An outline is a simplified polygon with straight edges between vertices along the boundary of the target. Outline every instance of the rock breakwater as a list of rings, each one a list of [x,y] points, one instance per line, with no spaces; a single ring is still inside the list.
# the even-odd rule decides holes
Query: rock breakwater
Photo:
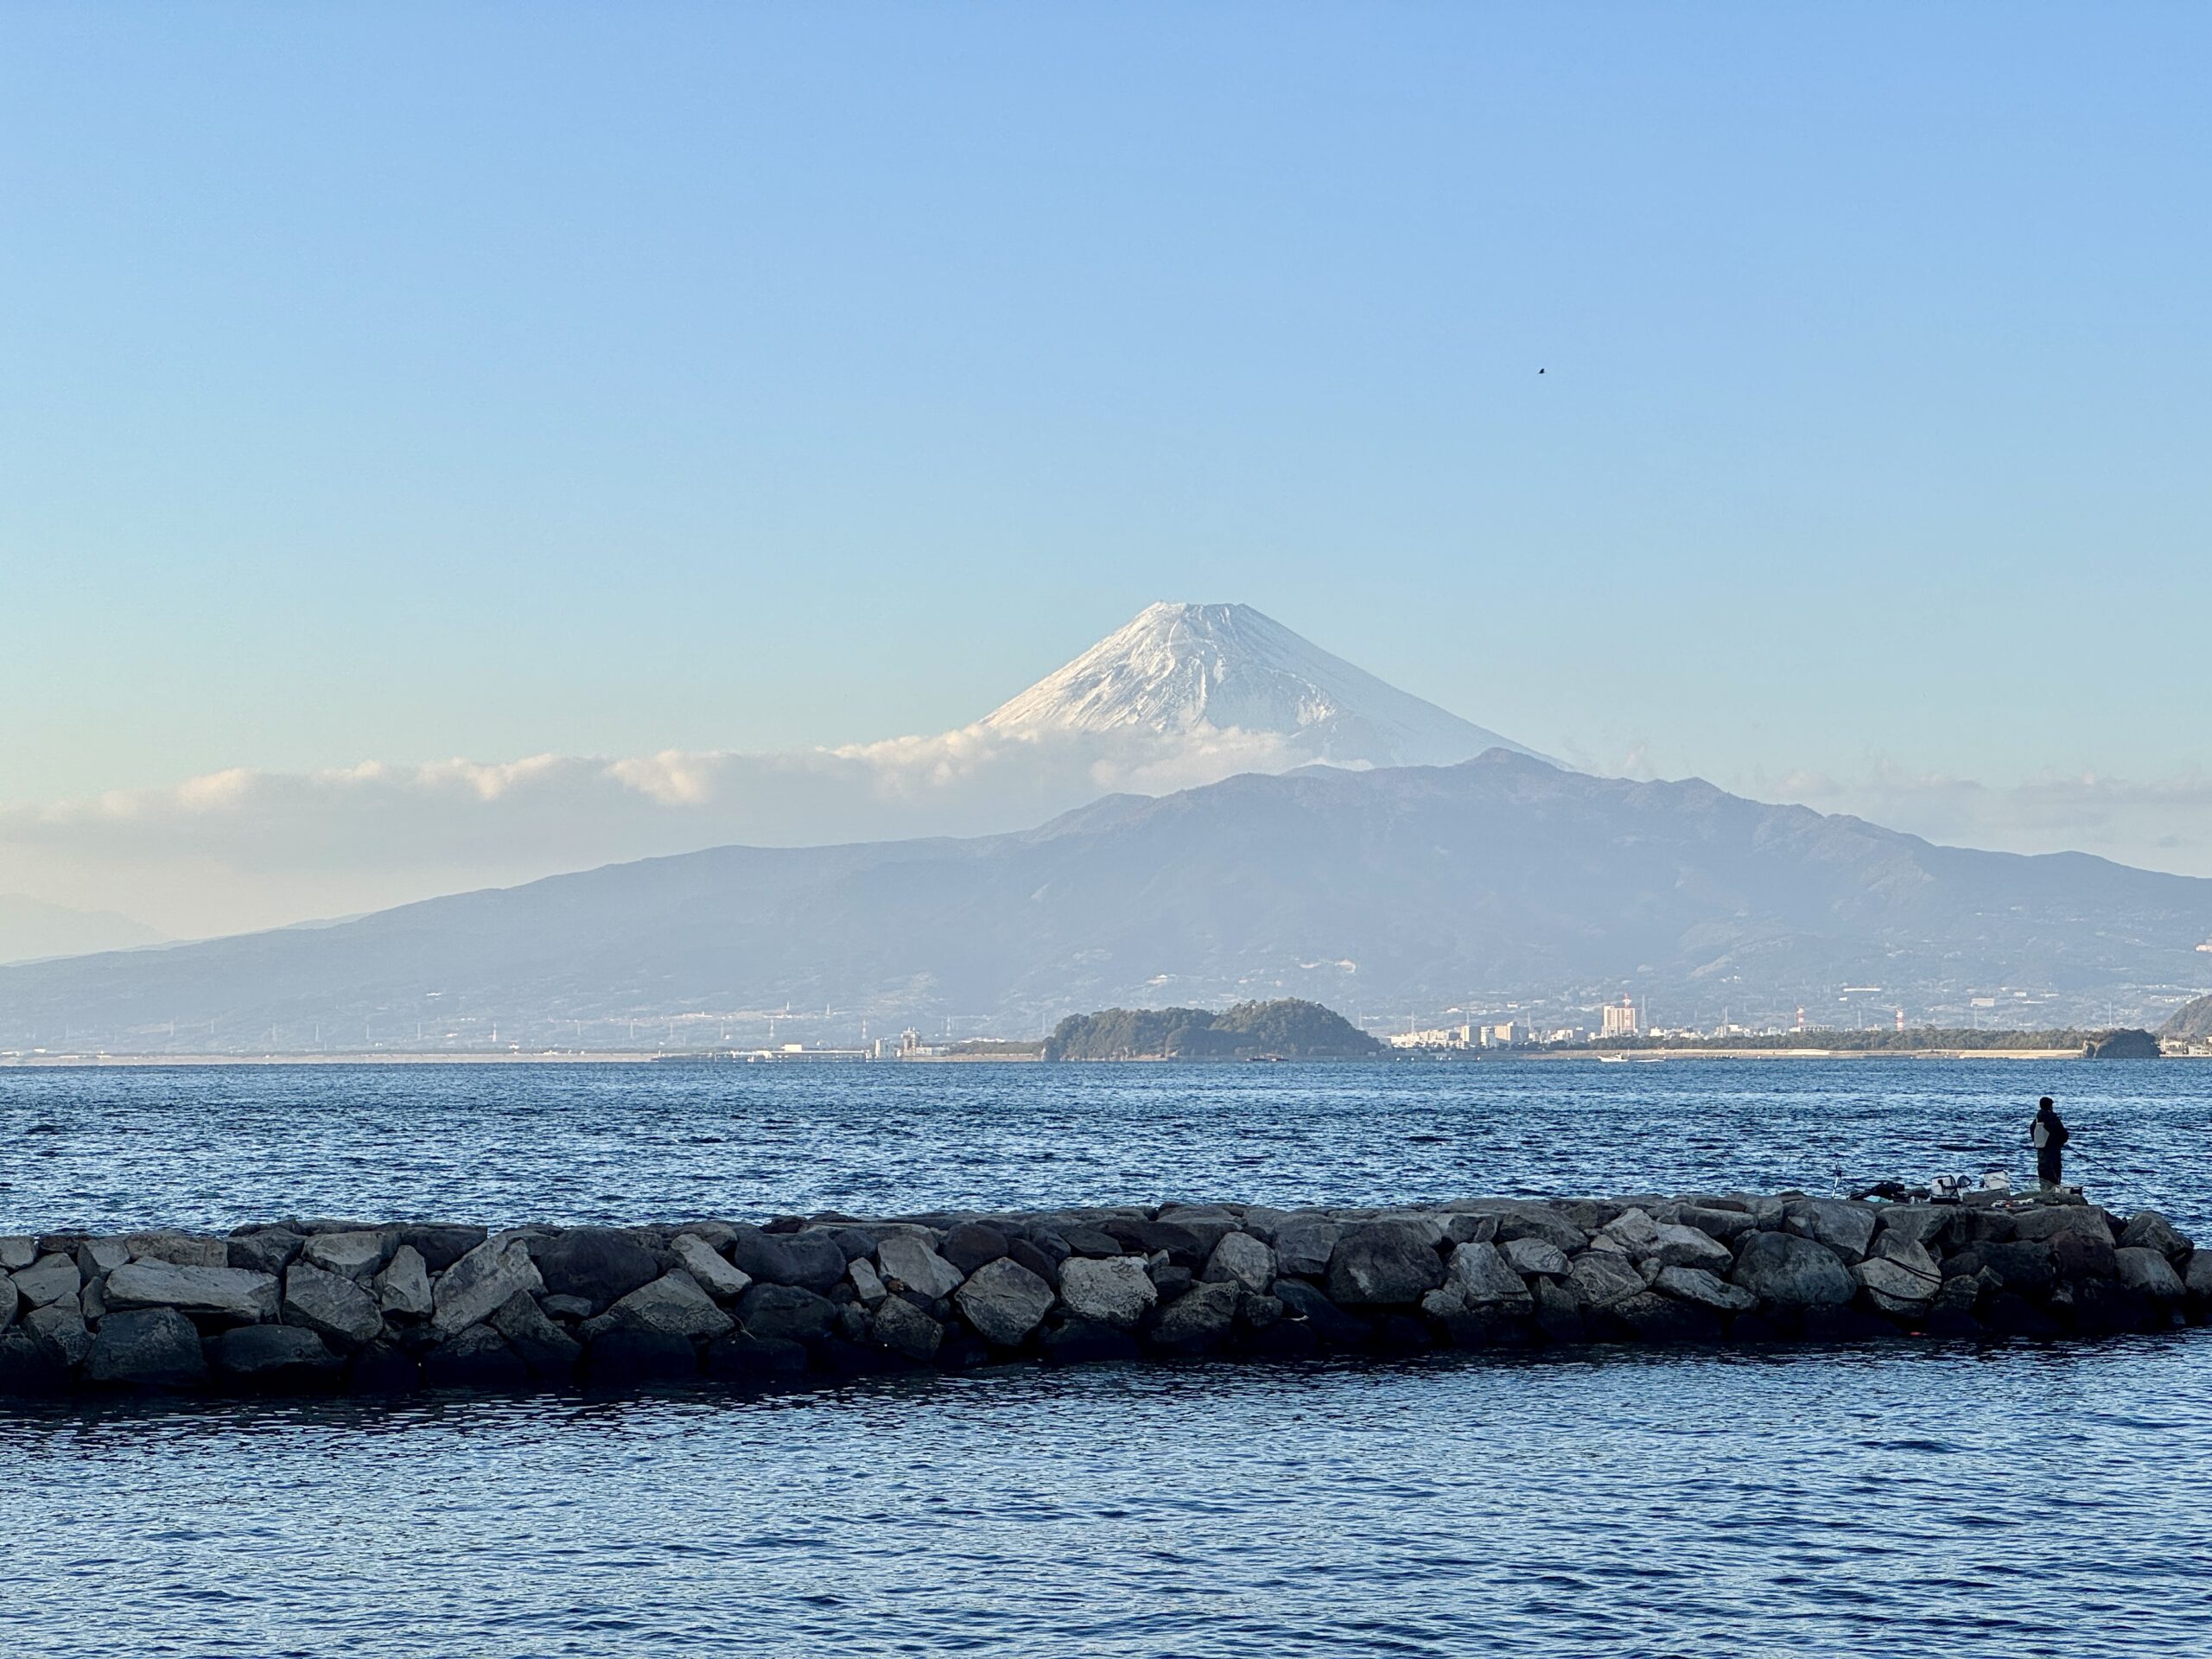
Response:
[[[2202,1323],[2212,1315],[2212,1260],[2154,1211],[2120,1218],[2082,1200],[1974,1194],[1967,1204],[1851,1201],[1789,1193],[1532,1200],[1471,1198],[1404,1209],[1281,1209],[1234,1204],[1090,1208],[1039,1213],[785,1217],[760,1226],[717,1219],[632,1228],[515,1228],[297,1219],[217,1236],[177,1232],[0,1237],[0,1395],[141,1389],[401,1391],[450,1387],[505,1389],[688,1380],[760,1386],[904,1368],[1222,1355],[1294,1359],[1333,1351],[1616,1343],[1738,1344],[1981,1337],[2066,1338]]]

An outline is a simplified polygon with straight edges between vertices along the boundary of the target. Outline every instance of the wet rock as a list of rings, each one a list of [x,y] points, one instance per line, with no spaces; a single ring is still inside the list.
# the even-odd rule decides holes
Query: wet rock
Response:
[[[1585,1334],[1585,1325],[1576,1296],[1566,1281],[1549,1277],[1538,1277],[1530,1281],[1535,1324],[1546,1336],[1556,1341],[1580,1341]]]
[[[1124,1329],[1089,1320],[1072,1319],[1046,1331],[1040,1343],[1045,1359],[1056,1363],[1072,1363],[1135,1359],[1141,1353],[1135,1338]]]
[[[422,1368],[418,1361],[394,1344],[378,1341],[354,1355],[346,1367],[346,1386],[355,1393],[390,1395],[412,1392],[423,1385]]]
[[[944,1339],[944,1327],[902,1298],[884,1299],[868,1322],[868,1338],[879,1347],[919,1364],[934,1358]]]
[[[740,1300],[738,1312],[746,1333],[760,1340],[811,1341],[827,1336],[836,1321],[836,1306],[823,1296],[800,1287],[772,1283],[754,1283]]]
[[[591,1303],[581,1298],[555,1294],[540,1294],[537,1299],[542,1310],[556,1321],[579,1323],[593,1315],[594,1308]]]
[[[1790,1309],[1849,1303],[1857,1292],[1856,1282],[1837,1255],[1815,1239],[1788,1231],[1757,1232],[1745,1238],[1730,1281],[1766,1302]]]
[[[1135,1329],[1154,1306],[1158,1293],[1140,1257],[1126,1255],[1103,1259],[1075,1257],[1062,1264],[1059,1291],[1061,1301],[1077,1319],[1126,1331]]]
[[[1444,1281],[1444,1265],[1421,1230],[1399,1223],[1380,1221],[1356,1224],[1345,1230],[1330,1259],[1326,1286],[1331,1299],[1341,1306],[1412,1306]]]
[[[2034,1338],[2050,1338],[2062,1334],[2062,1327],[2048,1311],[2009,1287],[1988,1298],[1979,1312],[1981,1323],[1988,1329],[1999,1334]]]
[[[1721,1330],[1719,1313],[1705,1304],[1677,1299],[1647,1289],[1611,1305],[1607,1314],[1639,1340],[1657,1344],[1708,1342],[1717,1340]],[[1694,1268],[1667,1268],[1662,1272],[1700,1271]]]
[[[517,1389],[529,1382],[526,1364],[499,1334],[484,1324],[472,1323],[455,1336],[427,1352],[421,1363],[422,1380],[429,1387],[495,1389]]]
[[[2184,1277],[2184,1286],[2187,1292],[2193,1299],[2212,1300],[2212,1249],[2199,1249],[2190,1258]]]
[[[82,1363],[89,1354],[92,1338],[73,1298],[37,1307],[23,1316],[22,1325],[54,1363],[72,1370]]]
[[[75,1297],[83,1286],[83,1276],[76,1262],[67,1253],[54,1252],[41,1255],[31,1265],[15,1271],[12,1278],[21,1302],[34,1308],[47,1306],[67,1297]]]
[[[277,1316],[279,1281],[271,1274],[231,1268],[193,1268],[149,1261],[130,1262],[109,1274],[103,1287],[106,1306],[118,1311],[165,1306],[249,1323],[272,1321]]]
[[[397,1229],[397,1243],[413,1248],[422,1258],[428,1271],[435,1274],[448,1270],[463,1256],[486,1241],[487,1230],[480,1226],[417,1223],[403,1224]]]
[[[2155,1250],[2171,1262],[2186,1260],[2193,1248],[2190,1240],[2176,1230],[2164,1215],[2154,1210],[2146,1210],[2129,1218],[2117,1241],[2120,1248],[2148,1248]]]
[[[1870,1248],[1878,1219],[1872,1205],[1840,1200],[1808,1198],[1791,1200],[1785,1209],[1785,1226],[1789,1231],[1819,1243],[1847,1263],[1863,1256]]]
[[[1278,1227],[1274,1245],[1281,1274],[1319,1279],[1326,1274],[1331,1258],[1341,1237],[1343,1229],[1333,1222],[1309,1220],[1293,1220]]]
[[[2113,1279],[2118,1272],[2113,1245],[2107,1240],[2077,1232],[2062,1232],[2051,1240],[2050,1245],[2055,1272],[2060,1279],[2071,1282],[2088,1279]]]
[[[583,1334],[594,1342],[603,1333],[617,1330],[649,1331],[690,1339],[716,1338],[735,1329],[735,1322],[714,1301],[686,1270],[676,1269],[621,1297],[600,1317],[585,1322]]]
[[[187,1388],[205,1381],[207,1366],[198,1331],[187,1316],[170,1308],[157,1308],[117,1313],[104,1320],[99,1332],[92,1337],[84,1366],[88,1379],[99,1383],[146,1388]]]
[[[1271,1287],[1271,1294],[1284,1304],[1287,1319],[1309,1325],[1321,1342],[1336,1348],[1363,1345],[1372,1337],[1371,1328],[1363,1321],[1344,1312],[1317,1288],[1300,1279],[1287,1278],[1279,1279]]]
[[[950,1295],[962,1283],[963,1275],[949,1262],[919,1238],[902,1236],[886,1239],[878,1248],[877,1261],[887,1283],[901,1285],[932,1300]]]
[[[1502,1258],[1514,1272],[1523,1276],[1541,1275],[1556,1278],[1564,1278],[1569,1271],[1568,1257],[1556,1246],[1540,1238],[1524,1237],[1508,1241],[1497,1247]]]
[[[582,1344],[552,1319],[529,1293],[518,1290],[488,1317],[487,1324],[502,1336],[535,1377],[559,1380],[572,1376],[583,1352]]]
[[[1992,1243],[1980,1248],[1980,1261],[2001,1279],[2005,1287],[2014,1292],[2039,1297],[2048,1295],[2056,1281],[2056,1262],[2051,1244],[2044,1242],[2019,1240]]]
[[[587,1351],[586,1370],[588,1380],[595,1386],[617,1387],[647,1382],[687,1381],[700,1375],[702,1357],[690,1341],[677,1333],[635,1326],[619,1326],[601,1332],[591,1343]]]
[[[1214,1246],[1199,1279],[1211,1282],[1233,1282],[1255,1294],[1264,1293],[1278,1274],[1274,1252],[1265,1243],[1241,1231],[1224,1232]]]
[[[518,1291],[536,1292],[546,1288],[537,1265],[520,1240],[489,1238],[463,1255],[437,1280],[434,1287],[432,1327],[440,1336],[450,1337],[486,1319]]]
[[[968,1324],[988,1342],[1004,1348],[1019,1344],[1041,1321],[1055,1300],[1052,1287],[1033,1274],[1008,1259],[1002,1258],[984,1265],[953,1294],[953,1301]]]
[[[343,1361],[313,1331],[285,1325],[253,1325],[226,1330],[204,1345],[215,1375],[228,1384],[278,1392],[334,1386],[343,1372]]]
[[[661,1257],[626,1230],[604,1228],[572,1228],[553,1237],[531,1241],[528,1249],[544,1288],[552,1294],[577,1296],[602,1309],[660,1277],[662,1271]]]
[[[758,1386],[777,1382],[786,1382],[803,1376],[808,1369],[808,1351],[800,1342],[785,1338],[760,1338],[742,1332],[721,1338],[707,1346],[702,1360],[708,1376],[721,1382]]]
[[[1186,1267],[1154,1264],[1148,1268],[1149,1275],[1161,1301],[1170,1300],[1186,1293],[1196,1281],[1194,1274]]]
[[[1749,1291],[1724,1281],[1710,1269],[1694,1267],[1669,1266],[1662,1268],[1652,1284],[1656,1292],[1682,1300],[1695,1303],[1719,1312],[1732,1313],[1749,1312],[1758,1306],[1758,1298]]]
[[[888,1291],[874,1266],[864,1257],[849,1261],[848,1264],[848,1276],[862,1306],[873,1309],[887,1296]]]
[[[346,1350],[359,1346],[373,1339],[383,1329],[383,1319],[375,1297],[353,1279],[315,1267],[303,1258],[286,1271],[282,1309],[286,1324],[301,1325]]]
[[[1457,1293],[1468,1306],[1500,1303],[1516,1306],[1525,1312],[1531,1300],[1526,1284],[1507,1262],[1497,1246],[1484,1241],[1458,1245],[1452,1253],[1445,1287]]]
[[[226,1250],[225,1264],[234,1269],[277,1275],[299,1255],[306,1242],[302,1234],[285,1230],[264,1230],[246,1234],[234,1235],[225,1241]]]
[[[20,1306],[20,1298],[12,1281],[3,1274],[0,1274],[0,1330],[4,1330],[13,1320]]]
[[[939,1254],[963,1276],[975,1273],[988,1262],[1002,1258],[1008,1254],[1008,1241],[1005,1234],[997,1228],[981,1222],[962,1222],[947,1230]]]
[[[303,1260],[315,1268],[350,1278],[363,1278],[373,1274],[383,1266],[396,1240],[379,1231],[358,1230],[317,1235],[307,1240],[302,1252]]]
[[[376,1276],[372,1285],[380,1310],[385,1314],[420,1319],[429,1319],[435,1306],[426,1261],[414,1246],[403,1244],[396,1249],[389,1263]]]
[[[1172,1351],[1193,1352],[1216,1346],[1228,1337],[1236,1313],[1240,1287],[1233,1282],[1198,1283],[1160,1312],[1149,1333],[1154,1345]]]
[[[750,1275],[734,1266],[704,1238],[693,1231],[678,1234],[672,1242],[672,1249],[685,1268],[708,1294],[719,1300],[728,1300],[738,1297],[753,1282]]]
[[[1647,1285],[1641,1274],[1619,1254],[1592,1249],[1571,1258],[1567,1283],[1579,1306],[1585,1309],[1603,1309],[1644,1292]]]
[[[2119,1248],[2115,1253],[2118,1282],[2127,1289],[2158,1301],[2179,1300],[2184,1294],[2184,1284],[2164,1253],[2155,1249],[2139,1245]]]

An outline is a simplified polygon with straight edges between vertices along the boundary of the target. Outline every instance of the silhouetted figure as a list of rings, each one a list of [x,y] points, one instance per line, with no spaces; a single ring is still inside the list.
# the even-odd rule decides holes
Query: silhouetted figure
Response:
[[[2062,1152],[2071,1136],[2056,1112],[2051,1097],[2042,1098],[2028,1134],[2031,1145],[2036,1149],[2038,1182],[2044,1190],[2055,1190],[2062,1184]]]

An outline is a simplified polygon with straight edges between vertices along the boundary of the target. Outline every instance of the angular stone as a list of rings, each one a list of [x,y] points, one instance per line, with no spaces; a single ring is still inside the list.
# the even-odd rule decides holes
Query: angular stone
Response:
[[[1730,1281],[1770,1304],[1800,1308],[1846,1304],[1854,1297],[1858,1285],[1836,1254],[1813,1238],[1783,1231],[1759,1231],[1745,1238]]]
[[[1141,1257],[1126,1255],[1103,1259],[1075,1257],[1061,1265],[1059,1298],[1077,1319],[1123,1330],[1134,1330],[1157,1301],[1157,1292]]]
[[[2185,1290],[2192,1298],[2212,1299],[2212,1249],[2199,1249],[2190,1258],[2184,1279]]]
[[[1657,1262],[1662,1267],[1702,1268],[1716,1273],[1726,1272],[1732,1266],[1733,1257],[1728,1247],[1700,1230],[1678,1224],[1660,1224],[1656,1226],[1654,1241],[1643,1255],[1645,1259]]]
[[[285,1323],[300,1325],[346,1349],[359,1347],[376,1338],[383,1330],[382,1316],[375,1298],[353,1278],[321,1268],[302,1259],[286,1270],[283,1308]]]
[[[212,1314],[251,1324],[276,1319],[280,1290],[276,1275],[238,1268],[182,1267],[156,1261],[130,1262],[109,1274],[103,1287],[106,1306],[115,1310],[165,1306]]]
[[[662,1272],[661,1259],[632,1236],[620,1230],[603,1228],[572,1228],[554,1237],[534,1241],[530,1252],[544,1288],[555,1294],[582,1297],[601,1309],[658,1278]]]
[[[849,1261],[847,1271],[849,1279],[863,1306],[873,1309],[888,1295],[888,1291],[874,1266],[865,1256]]]
[[[2008,1290],[2031,1296],[2044,1296],[2054,1287],[2056,1279],[2056,1256],[2052,1244],[2043,1241],[2017,1240],[1998,1242],[1979,1247],[1982,1262],[1999,1275]]]
[[[72,1369],[83,1362],[90,1351],[92,1338],[73,1298],[35,1308],[23,1317],[22,1325],[37,1341],[42,1350],[57,1364]]]
[[[419,1223],[401,1224],[397,1230],[397,1244],[414,1248],[431,1274],[442,1273],[454,1266],[461,1257],[486,1241],[487,1230],[480,1226]]]
[[[1849,1269],[1853,1278],[1866,1289],[1876,1306],[1887,1313],[1909,1314],[1924,1311],[1931,1305],[1942,1286],[1939,1274],[1921,1273],[1900,1261],[1877,1255],[1855,1264]]]
[[[1211,1239],[1198,1231],[1171,1222],[1116,1217],[1103,1222],[1103,1230],[1117,1240],[1127,1252],[1149,1255],[1165,1251],[1174,1264],[1190,1268],[1194,1274],[1201,1268],[1211,1248]]]
[[[4,1330],[14,1319],[20,1304],[20,1297],[11,1279],[3,1274],[0,1274],[0,1330]]]
[[[2050,1249],[2056,1272],[2063,1280],[2112,1279],[2118,1274],[2113,1245],[2108,1241],[2082,1232],[2062,1232],[2050,1240]]]
[[[105,1384],[156,1388],[183,1388],[204,1382],[207,1368],[199,1332],[189,1319],[171,1308],[155,1308],[118,1313],[105,1319],[91,1343],[84,1370],[89,1380]]]
[[[1274,1252],[1264,1243],[1240,1230],[1224,1233],[1211,1252],[1200,1279],[1211,1282],[1233,1282],[1255,1294],[1263,1294],[1278,1274]]]
[[[278,1275],[300,1255],[306,1241],[302,1235],[286,1230],[264,1230],[233,1236],[226,1240],[225,1263],[232,1268]]]
[[[129,1248],[122,1240],[112,1238],[90,1238],[75,1251],[75,1257],[80,1274],[87,1282],[124,1264],[132,1257]]]
[[[677,1234],[671,1248],[687,1270],[710,1295],[720,1300],[734,1300],[753,1283],[752,1277],[730,1263],[716,1249],[696,1233]]]
[[[2120,1248],[2149,1248],[2156,1250],[2171,1262],[2185,1260],[2191,1252],[2191,1242],[2175,1229],[2166,1217],[2154,1210],[2146,1210],[2131,1217],[2121,1231],[2118,1242]]]
[[[79,1294],[84,1279],[76,1262],[67,1255],[55,1251],[39,1257],[32,1265],[15,1271],[11,1277],[22,1302],[32,1307],[43,1306]]]
[[[1452,1249],[1446,1284],[1458,1293],[1469,1307],[1486,1304],[1529,1304],[1530,1292],[1518,1274],[1510,1266],[1497,1247],[1486,1242],[1464,1243]]]
[[[1508,1241],[1497,1247],[1506,1264],[1516,1273],[1525,1277],[1534,1275],[1564,1278],[1569,1271],[1568,1258],[1556,1245],[1541,1238],[1528,1236]]]
[[[944,1338],[944,1327],[903,1298],[886,1297],[874,1313],[868,1327],[869,1339],[878,1346],[917,1363],[925,1363],[934,1357]]]
[[[1212,1346],[1226,1338],[1233,1324],[1241,1289],[1234,1281],[1200,1283],[1160,1311],[1150,1334],[1153,1343],[1158,1347],[1188,1351]]]
[[[128,1235],[122,1241],[130,1259],[159,1261],[181,1266],[217,1267],[233,1265],[229,1260],[226,1239],[172,1230],[160,1230]]]
[[[2069,1204],[2039,1207],[2010,1217],[2012,1236],[2019,1240],[2047,1242],[2063,1232],[2075,1231],[2112,1243],[2114,1232],[2107,1213],[2095,1205]]]
[[[767,1283],[797,1287],[818,1293],[829,1291],[845,1276],[846,1255],[836,1242],[823,1233],[770,1234],[756,1227],[733,1227],[729,1254],[734,1266],[754,1280]]]
[[[887,1238],[878,1246],[877,1261],[887,1283],[903,1286],[931,1300],[951,1295],[963,1283],[963,1274],[921,1239],[908,1235]]]
[[[1271,1287],[1271,1294],[1284,1304],[1287,1319],[1309,1325],[1321,1342],[1340,1347],[1363,1345],[1372,1336],[1371,1328],[1363,1321],[1343,1312],[1318,1289],[1300,1279],[1282,1278]]]
[[[964,1275],[972,1274],[987,1263],[1008,1255],[1008,1238],[1000,1229],[981,1222],[961,1222],[947,1230],[939,1254]]]
[[[2184,1294],[2184,1284],[2163,1252],[2143,1245],[2119,1248],[2114,1254],[2120,1283],[2125,1287],[2158,1300],[2178,1300]]]
[[[434,1287],[433,1330],[442,1336],[453,1336],[485,1320],[518,1291],[538,1292],[545,1287],[537,1267],[520,1240],[488,1239],[463,1255],[439,1278]],[[457,1350],[454,1364],[463,1363],[478,1349]]]
[[[738,1312],[747,1334],[760,1340],[812,1341],[826,1337],[836,1320],[836,1307],[823,1297],[798,1287],[756,1282],[741,1297]]]
[[[297,1326],[281,1325],[252,1325],[226,1331],[205,1345],[215,1372],[227,1382],[270,1389],[333,1385],[338,1379],[343,1362],[314,1332]]]
[[[385,1262],[392,1241],[385,1234],[372,1230],[354,1230],[317,1235],[307,1240],[301,1253],[304,1262],[314,1268],[349,1278],[362,1279],[372,1274]]]
[[[563,1380],[572,1375],[583,1353],[582,1345],[546,1314],[537,1301],[527,1292],[518,1291],[488,1318],[487,1324],[502,1336],[534,1376]]]
[[[1800,1198],[1789,1201],[1784,1212],[1789,1230],[1815,1241],[1847,1262],[1865,1255],[1870,1246],[1879,1219],[1871,1205],[1836,1199]]]
[[[1647,1289],[1643,1275],[1620,1255],[1592,1249],[1571,1258],[1567,1282],[1580,1306],[1590,1309],[1604,1309]]]
[[[1329,1297],[1339,1306],[1414,1306],[1425,1293],[1442,1284],[1445,1267],[1421,1230],[1398,1223],[1379,1221],[1355,1224],[1346,1229],[1331,1258],[1326,1281]]]
[[[1319,1278],[1325,1274],[1332,1256],[1342,1235],[1342,1228],[1332,1222],[1295,1218],[1279,1226],[1274,1243],[1279,1272],[1284,1275]]]
[[[1694,1302],[1719,1312],[1734,1313],[1749,1312],[1758,1306],[1758,1298],[1749,1291],[1723,1281],[1709,1269],[1694,1267],[1669,1266],[1662,1268],[1652,1285],[1656,1291],[1685,1301]]]
[[[1056,1287],[1058,1281],[1058,1259],[1027,1238],[1017,1236],[1009,1238],[1007,1254],[1009,1257]]]
[[[1602,1247],[1609,1243],[1631,1256],[1639,1255],[1656,1243],[1657,1236],[1656,1224],[1647,1212],[1641,1208],[1630,1207],[1600,1228],[1592,1241],[1593,1247]]]
[[[735,1321],[713,1300],[687,1271],[677,1268],[623,1296],[598,1318],[586,1322],[582,1331],[588,1338],[595,1338],[604,1332],[618,1329],[643,1330],[692,1339],[715,1338],[735,1329]]]
[[[389,1263],[376,1275],[373,1285],[380,1310],[386,1314],[420,1319],[429,1317],[435,1306],[426,1261],[414,1245],[402,1244],[395,1250]]]
[[[986,1340],[997,1346],[1010,1347],[1020,1344],[1041,1321],[1055,1300],[1052,1287],[1033,1273],[1007,1258],[988,1262],[955,1291],[952,1300],[969,1325]]]
[[[1885,1207],[1878,1212],[1881,1231],[1878,1237],[1894,1236],[1923,1247],[1931,1244],[1945,1231],[1956,1211],[1954,1207],[1929,1205],[1905,1205]]]
[[[528,1382],[527,1365],[499,1334],[484,1324],[472,1322],[454,1337],[430,1351],[422,1361],[422,1380],[432,1388],[515,1389]],[[458,1271],[462,1263],[458,1262],[451,1271]]]
[[[37,1259],[39,1254],[35,1239],[26,1236],[0,1236],[0,1270],[10,1272],[31,1266]]]
[[[1590,1247],[1590,1235],[1560,1211],[1550,1205],[1521,1203],[1494,1206],[1498,1220],[1497,1241],[1502,1244],[1516,1239],[1532,1237],[1544,1240],[1570,1256]]]
[[[1685,1204],[1677,1211],[1678,1224],[1693,1227],[1715,1239],[1724,1242],[1732,1241],[1752,1230],[1757,1224],[1748,1211]]]

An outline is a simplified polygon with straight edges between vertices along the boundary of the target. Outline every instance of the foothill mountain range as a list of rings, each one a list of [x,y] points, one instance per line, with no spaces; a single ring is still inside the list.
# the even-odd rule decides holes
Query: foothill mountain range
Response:
[[[1523,1009],[1541,1025],[1630,997],[1656,1021],[1688,1026],[1887,1015],[1949,1026],[2158,1023],[2212,984],[2212,880],[2139,870],[2082,854],[2020,855],[1942,846],[1852,817],[1741,798],[1700,781],[1634,781],[1580,773],[1384,683],[1243,606],[1159,605],[965,731],[1001,756],[1047,755],[1063,788],[1071,756],[1096,756],[1090,777],[1187,779],[1190,786],[1105,794],[1035,823],[990,834],[868,839],[819,846],[720,846],[411,903],[342,922],[0,966],[0,1051],[228,1053],[758,1046],[765,1027],[812,1038],[914,1027],[1035,1038],[1072,1012],[1304,997],[1377,1021]]]

